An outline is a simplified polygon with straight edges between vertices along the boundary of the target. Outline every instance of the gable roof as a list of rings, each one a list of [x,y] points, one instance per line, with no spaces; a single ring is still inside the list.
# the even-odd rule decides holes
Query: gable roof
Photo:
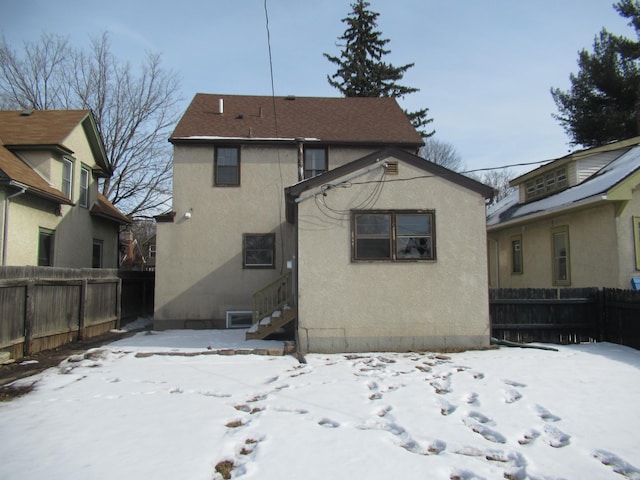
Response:
[[[173,143],[188,141],[293,141],[301,139],[337,144],[357,144],[391,145],[419,148],[424,142],[394,98],[375,98],[282,97],[205,94],[197,93],[179,122],[169,140]]]
[[[489,209],[487,217],[487,227],[495,227],[522,221],[534,216],[546,215],[595,203],[613,200],[630,200],[631,191],[640,181],[640,146],[636,146],[630,149],[626,145],[619,150],[620,155],[590,177],[579,184],[562,191],[539,200],[523,204],[518,203],[519,197],[517,191],[513,193]],[[602,150],[602,154],[610,154],[611,149]]]
[[[34,110],[32,111],[0,111],[0,137],[6,148],[12,151],[30,149],[49,149],[68,154],[74,153],[64,142],[75,127],[81,123],[99,169],[98,174],[109,176],[113,173],[107,158],[102,140],[93,115],[90,110]]]
[[[102,217],[120,224],[130,224],[131,220],[116,208],[102,193],[98,192],[97,200],[91,208],[90,211],[91,215]]]
[[[60,191],[52,186],[34,170],[2,145],[2,138],[0,138],[0,180],[19,190],[24,188],[30,191],[34,195],[63,204],[73,205],[73,202]]]
[[[355,172],[384,163],[384,160],[392,158],[402,161],[424,171],[427,176],[439,177],[477,193],[488,199],[492,198],[494,194],[494,189],[471,178],[458,173],[427,160],[397,148],[389,147],[366,156],[296,184],[285,189],[285,195],[288,206],[292,204],[306,192],[324,186],[330,186],[332,182]],[[292,212],[287,208],[287,220],[293,223]]]

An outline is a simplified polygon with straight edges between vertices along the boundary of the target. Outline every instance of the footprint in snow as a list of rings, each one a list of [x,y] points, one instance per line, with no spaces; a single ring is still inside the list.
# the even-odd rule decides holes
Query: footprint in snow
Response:
[[[317,423],[321,426],[328,428],[336,428],[340,426],[341,425],[337,422],[333,420],[327,418],[323,418]]]
[[[443,398],[439,398],[438,402],[440,406],[440,411],[443,416],[447,416],[454,412],[457,408],[458,407],[454,405],[449,402]]]
[[[593,456],[597,459],[604,465],[611,467],[615,473],[617,473],[627,478],[634,480],[640,480],[640,470],[616,455],[610,452],[603,450],[597,450],[593,452]]]
[[[520,388],[524,388],[528,385],[519,382],[507,379],[504,379],[503,382],[504,383],[511,386]]]
[[[540,436],[540,432],[534,429],[529,429],[524,433],[522,438],[517,441],[521,445],[526,445],[531,443],[537,438]]]
[[[469,392],[462,396],[461,399],[464,403],[471,405],[472,404],[477,404],[478,394],[474,392]]]
[[[484,438],[489,441],[496,443],[506,443],[506,439],[503,435],[496,431],[470,417],[466,417],[461,421],[469,428],[474,432],[480,434]]]
[[[565,446],[569,444],[570,440],[570,435],[566,434],[556,427],[557,426],[547,424],[544,428],[544,436],[546,443],[555,448],[560,448]]]
[[[516,402],[522,398],[522,395],[518,390],[514,389],[509,389],[502,392],[504,393],[503,398],[505,402],[506,403],[510,404]]]
[[[555,415],[550,412],[545,408],[539,405],[536,405],[535,408],[537,414],[540,418],[546,422],[556,422],[561,420],[561,418]]]
[[[451,472],[449,479],[452,480],[485,480],[485,478],[475,474],[474,472],[467,470],[460,470],[456,469]]]
[[[410,438],[399,445],[409,452],[421,455],[437,455],[446,449],[446,443],[440,440],[435,440],[427,445],[426,446],[422,445],[418,442]]]
[[[473,419],[482,424],[486,424],[491,422],[491,419],[483,414],[479,412],[476,411],[472,411],[467,414],[467,417],[469,417]]]
[[[451,383],[448,377],[441,380],[434,380],[429,383],[434,389],[437,394],[448,394],[451,390]]]
[[[474,379],[479,380],[484,379],[485,376],[484,373],[473,371],[469,371],[469,372],[472,376]]]

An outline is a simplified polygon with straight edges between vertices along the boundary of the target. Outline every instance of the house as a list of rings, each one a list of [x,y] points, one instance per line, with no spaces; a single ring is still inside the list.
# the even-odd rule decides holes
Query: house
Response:
[[[517,187],[518,191],[489,209],[487,219],[490,287],[499,288],[604,287],[629,289],[633,278],[640,275],[640,136],[631,139],[575,152],[550,162],[513,180],[510,185]]]
[[[93,115],[89,110],[50,110],[46,111],[0,111],[0,247],[2,251],[2,265],[32,265],[74,268],[118,268],[118,234],[120,226],[129,223],[129,219],[125,216],[98,191],[98,179],[112,174]]]
[[[480,347],[489,344],[488,295],[486,255],[485,204],[493,189],[415,156],[423,141],[393,98],[333,98],[244,96],[197,94],[169,139],[174,145],[174,192],[172,213],[157,217],[156,291],[154,329],[249,327],[248,338],[262,338],[280,326],[293,325],[301,351],[325,352]]]

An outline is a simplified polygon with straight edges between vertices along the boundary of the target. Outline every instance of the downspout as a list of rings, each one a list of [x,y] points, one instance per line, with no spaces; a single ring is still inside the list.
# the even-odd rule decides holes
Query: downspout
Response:
[[[10,200],[13,198],[23,194],[26,192],[27,187],[23,185],[19,184],[20,185],[14,185],[21,189],[19,191],[5,198],[4,213],[4,217],[2,251],[2,266],[6,266],[7,248],[7,238],[9,210]]]
[[[299,182],[304,180],[304,152],[303,143],[304,139],[300,138],[296,138],[297,146],[297,154],[298,176],[298,180]]]

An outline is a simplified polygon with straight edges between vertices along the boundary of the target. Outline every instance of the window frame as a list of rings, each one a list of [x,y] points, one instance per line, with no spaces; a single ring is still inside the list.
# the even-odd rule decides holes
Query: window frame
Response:
[[[408,209],[406,210],[352,210],[351,215],[351,263],[358,263],[383,262],[390,263],[433,263],[437,262],[436,217],[435,209]],[[427,238],[430,244],[431,255],[423,258],[409,256],[405,257],[398,255],[399,238]],[[429,218],[429,233],[414,235],[400,234],[398,217],[407,216],[419,216],[425,216]],[[371,215],[388,216],[389,233],[359,233],[357,220],[360,215]],[[380,257],[366,257],[358,253],[359,240],[369,240],[389,240],[389,255]]]
[[[305,146],[303,154],[303,175],[304,179],[312,178],[328,171],[328,147],[309,147]],[[308,161],[307,153],[317,152],[322,150],[323,154],[323,158],[324,162],[323,169],[318,169],[308,168],[307,159]]]
[[[526,201],[538,200],[547,196],[565,189],[568,185],[567,181],[568,177],[567,166],[563,166],[544,173],[533,178],[525,183]]]
[[[523,248],[522,235],[515,235],[511,237],[511,275],[521,275],[524,273],[523,262]]]
[[[103,268],[104,254],[104,241],[100,239],[95,239],[94,237],[92,244],[92,268]],[[96,247],[99,247],[99,260],[96,266]]]
[[[55,238],[55,230],[40,227],[39,230],[38,242],[37,263],[38,266],[47,266],[51,267],[54,266]],[[43,251],[43,240],[45,237],[49,241],[46,254]]]
[[[276,233],[243,233],[242,244],[242,253],[243,251],[242,259],[243,269],[275,269],[276,265]],[[271,254],[271,263],[248,263],[247,258],[248,253],[252,251],[259,251],[269,250]],[[270,249],[247,248],[247,240],[251,237],[260,237],[268,239],[271,244]]]
[[[569,226],[566,225],[553,228],[551,231],[551,246],[552,268],[552,278],[554,286],[567,286],[571,285],[571,276],[570,245]],[[565,245],[565,255],[561,256],[556,254],[557,249],[556,240],[560,236],[564,237]],[[561,259],[564,259],[564,271],[566,278],[560,278],[560,263]]]
[[[89,188],[90,184],[90,179],[91,171],[89,167],[82,164],[80,174],[80,184],[79,186],[80,192],[78,200],[78,203],[81,207],[88,208],[90,201],[89,202],[90,192]],[[86,179],[84,177],[86,173]]]
[[[239,187],[241,184],[241,150],[240,146],[234,145],[221,145],[214,147],[214,174],[213,183],[215,187]],[[236,165],[218,165],[219,151],[221,150],[235,150],[236,154]],[[234,182],[225,182],[220,179],[221,175],[219,169],[222,168],[227,168],[232,167],[236,169],[237,180]]]
[[[62,177],[61,190],[69,199],[73,200],[73,177],[74,163],[70,158],[63,157],[62,162]],[[65,174],[68,167],[68,171],[69,177],[65,179]]]

